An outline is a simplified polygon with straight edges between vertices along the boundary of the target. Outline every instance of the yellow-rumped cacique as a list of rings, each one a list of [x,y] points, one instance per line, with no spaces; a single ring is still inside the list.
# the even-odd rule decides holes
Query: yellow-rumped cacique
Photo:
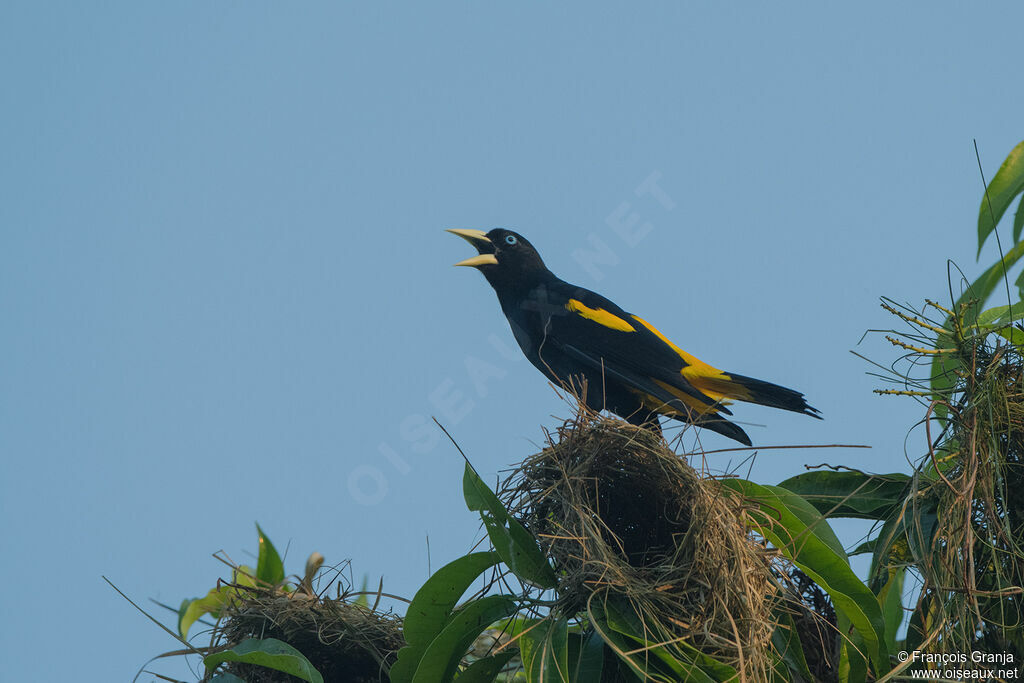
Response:
[[[736,400],[802,413],[820,419],[818,410],[808,405],[800,392],[757,379],[716,369],[681,349],[644,319],[624,310],[601,295],[558,279],[546,266],[535,248],[518,233],[503,229],[490,230],[454,229],[448,231],[470,242],[479,254],[454,265],[476,267],[493,287],[519,346],[532,364],[557,385],[585,397],[587,405],[594,410],[608,410],[635,424],[659,429],[658,415],[706,428],[747,445],[752,445],[745,431],[722,416],[733,414],[726,405]]]

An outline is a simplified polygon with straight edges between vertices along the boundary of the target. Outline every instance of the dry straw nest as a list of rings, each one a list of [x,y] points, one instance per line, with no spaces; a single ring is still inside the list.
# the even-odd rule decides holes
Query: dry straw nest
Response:
[[[931,604],[933,622],[938,624],[938,648],[949,651],[976,650],[1024,654],[1024,601],[1021,594],[1024,583],[1024,357],[1019,346],[999,344],[993,348],[982,336],[961,345],[962,370],[955,388],[957,400],[950,407],[947,427],[930,453],[932,461],[942,463],[931,491],[938,514],[931,557],[925,558],[926,589],[923,604]]]
[[[548,446],[527,460],[507,479],[503,493],[511,511],[541,540],[560,575],[557,609],[564,614],[578,614],[593,606],[594,599],[625,605],[646,632],[647,642],[694,647],[738,669],[745,680],[765,680],[777,592],[772,572],[772,555],[745,530],[743,503],[722,488],[717,480],[702,477],[655,432],[583,410],[548,437]]]
[[[404,641],[401,634],[401,620],[392,614],[379,612],[344,599],[323,598],[301,591],[286,593],[275,588],[241,588],[240,593],[224,613],[217,634],[221,642],[230,646],[250,638],[275,638],[283,641],[300,651],[323,676],[325,681],[345,681],[349,683],[377,683],[388,680],[387,673]],[[297,681],[301,679],[266,668],[234,663],[228,665],[227,671],[251,683],[273,683]]]
[[[1019,322],[998,327],[977,324],[985,313],[979,313],[980,301],[963,299],[951,310],[929,300],[920,312],[887,300],[882,306],[910,326],[886,338],[907,352],[903,372],[894,365],[894,378],[907,390],[878,390],[887,394],[905,394],[917,397],[928,407],[924,424],[929,452],[918,465],[904,508],[906,532],[885,540],[889,556],[886,569],[912,564],[921,580],[921,594],[909,624],[908,641],[927,652],[1010,652],[1018,662],[1024,655],[1024,347],[1020,344],[1024,331]],[[930,370],[926,377],[916,376],[915,369],[922,366]],[[931,309],[940,313],[943,320],[929,319]]]

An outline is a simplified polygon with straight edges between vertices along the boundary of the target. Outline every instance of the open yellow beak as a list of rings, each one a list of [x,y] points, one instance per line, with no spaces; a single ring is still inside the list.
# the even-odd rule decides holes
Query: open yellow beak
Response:
[[[484,231],[472,229],[448,229],[447,231],[460,237],[471,243],[480,253],[476,256],[463,260],[453,265],[460,266],[478,267],[484,265],[496,265],[498,262],[494,254],[494,247],[491,241],[487,237]]]
[[[454,264],[454,266],[461,266],[478,267],[484,265],[496,265],[498,262],[494,254],[479,254],[481,255],[474,256]]]

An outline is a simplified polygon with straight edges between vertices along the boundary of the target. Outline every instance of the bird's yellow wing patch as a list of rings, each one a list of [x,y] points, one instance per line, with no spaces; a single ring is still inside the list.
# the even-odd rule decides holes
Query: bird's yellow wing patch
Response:
[[[724,405],[729,403],[725,396],[717,393],[698,388],[701,393],[706,395],[715,404],[709,405],[704,403],[697,398],[685,392],[680,389],[660,380],[654,379],[653,382],[683,402],[686,406],[695,411],[699,414],[707,412],[717,412],[718,408],[718,403]]]
[[[693,421],[701,416],[718,414],[716,407],[703,404],[693,397],[684,394],[678,396],[684,405],[682,409],[668,404],[662,399],[650,393],[637,389],[630,390],[639,397],[644,407],[648,410],[669,417],[677,417],[686,421]],[[668,385],[658,383],[668,390]]]
[[[702,374],[708,375],[723,374],[719,370],[707,364],[688,353],[682,350],[651,324],[636,315],[630,315],[633,319],[640,323],[674,351],[688,366],[700,370]]]
[[[629,322],[604,309],[598,308],[590,308],[578,300],[570,298],[566,305],[566,309],[610,329],[626,332],[635,332],[636,328],[632,326]]]
[[[630,315],[667,345],[683,360],[685,364],[680,373],[690,384],[713,400],[725,403],[728,398],[743,400],[751,400],[750,392],[744,387],[734,382],[730,375],[704,362],[692,355],[682,350],[652,325],[636,315]]]

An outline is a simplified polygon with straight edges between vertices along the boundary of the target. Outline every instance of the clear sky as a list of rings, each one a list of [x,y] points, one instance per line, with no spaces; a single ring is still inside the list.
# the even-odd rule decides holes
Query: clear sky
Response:
[[[682,347],[715,365],[803,390],[826,421],[754,407],[735,410],[756,445],[862,443],[870,451],[768,451],[757,458],[751,477],[772,484],[824,460],[879,471],[904,470],[925,448],[916,403],[871,394],[878,383],[851,348],[887,364],[896,352],[878,337],[856,346],[864,331],[892,324],[877,302],[882,294],[915,304],[946,294],[946,258],[974,276],[995,259],[994,243],[974,262],[980,183],[971,141],[977,138],[988,177],[1024,134],[1020,4],[657,3],[643,6],[578,3],[556,7],[420,3],[400,9],[348,3],[204,2],[6,2],[0,8],[0,509],[4,550],[0,658],[9,681],[127,681],[149,656],[178,647],[102,582],[104,574],[138,602],[202,595],[223,574],[215,550],[246,561],[259,521],[298,573],[313,550],[400,595],[415,592],[432,568],[470,549],[479,525],[460,500],[461,457],[428,421],[436,415],[489,478],[532,452],[567,409],[517,351],[490,287],[475,271],[450,267],[473,251],[443,228],[504,226],[525,233],[560,277],[598,291],[658,326]],[[186,677],[184,664],[156,663],[158,671]],[[728,447],[731,442],[707,433],[705,447]]]

